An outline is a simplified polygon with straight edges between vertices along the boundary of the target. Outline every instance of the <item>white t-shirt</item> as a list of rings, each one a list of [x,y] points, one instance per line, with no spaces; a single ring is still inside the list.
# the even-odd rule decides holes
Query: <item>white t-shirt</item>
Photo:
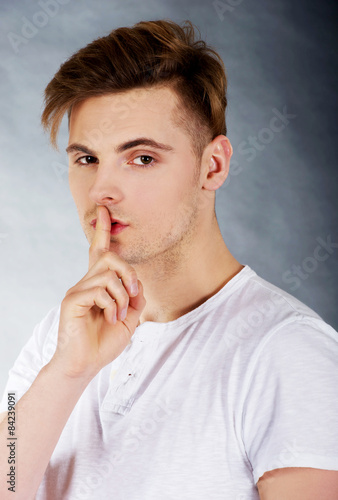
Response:
[[[293,297],[259,277],[250,267],[246,266],[217,293],[194,310],[169,323],[146,322],[137,327],[131,342],[118,358],[100,372],[87,387],[73,410],[53,454],[38,493],[35,499],[148,500],[251,500],[259,498],[256,483],[266,470],[293,466],[338,470],[338,334],[313,311]],[[23,349],[10,373],[1,409],[6,411],[7,391],[17,391],[19,398],[30,386],[42,366],[48,362],[55,349],[60,309],[58,305],[36,327],[30,340]]]

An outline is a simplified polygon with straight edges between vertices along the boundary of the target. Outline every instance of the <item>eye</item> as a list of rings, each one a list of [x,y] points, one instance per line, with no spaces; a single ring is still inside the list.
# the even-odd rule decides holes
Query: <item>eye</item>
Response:
[[[137,156],[134,160],[134,164],[141,167],[153,166],[156,161],[154,158],[148,155],[139,155],[141,156]],[[140,163],[136,162],[138,161],[142,163]]]
[[[97,158],[89,155],[81,157],[80,157],[74,162],[82,165],[86,165],[93,164],[97,163]]]

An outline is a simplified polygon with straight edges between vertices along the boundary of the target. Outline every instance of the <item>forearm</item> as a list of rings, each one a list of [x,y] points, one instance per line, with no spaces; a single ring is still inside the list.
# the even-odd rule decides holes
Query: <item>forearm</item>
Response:
[[[33,499],[40,484],[51,456],[63,429],[75,405],[88,383],[90,379],[74,379],[67,377],[51,362],[41,370],[31,387],[20,400],[15,407],[15,418],[16,424],[15,439],[15,468],[16,472],[15,487],[15,499],[26,500]],[[8,419],[6,418],[0,425],[0,476],[2,480],[0,486],[0,498],[4,500],[13,499],[13,492],[7,489],[10,485],[7,481],[10,468],[8,461],[9,451],[8,442],[9,444]]]

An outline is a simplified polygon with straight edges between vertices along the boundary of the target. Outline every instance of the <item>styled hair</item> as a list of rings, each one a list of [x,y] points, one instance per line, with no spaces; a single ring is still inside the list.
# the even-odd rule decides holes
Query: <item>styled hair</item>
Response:
[[[57,136],[63,116],[67,113],[69,118],[74,105],[88,98],[142,88],[150,88],[157,85],[166,86],[173,90],[179,101],[173,117],[174,123],[184,128],[192,140],[192,149],[199,160],[206,145],[218,135],[227,133],[225,120],[227,81],[223,61],[217,52],[202,40],[197,38],[194,25],[188,20],[181,26],[170,20],[140,21],[132,27],[121,27],[114,30],[108,35],[97,39],[78,51],[63,63],[45,90],[44,108],[41,121],[45,130],[49,131],[52,145],[57,149]]]

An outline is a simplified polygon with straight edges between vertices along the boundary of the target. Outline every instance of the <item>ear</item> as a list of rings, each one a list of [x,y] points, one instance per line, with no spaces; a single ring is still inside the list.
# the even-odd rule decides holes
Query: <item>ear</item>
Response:
[[[230,160],[233,153],[233,148],[228,138],[223,135],[218,135],[213,141],[209,143],[204,152],[202,162],[205,175],[204,181],[202,187],[203,188],[210,191],[216,191],[224,182],[228,175],[230,166]]]

